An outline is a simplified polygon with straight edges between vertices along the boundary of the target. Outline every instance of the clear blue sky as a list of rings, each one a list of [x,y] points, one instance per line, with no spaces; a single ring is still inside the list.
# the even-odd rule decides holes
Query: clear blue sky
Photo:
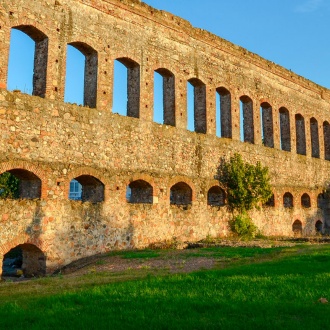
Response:
[[[149,5],[172,13],[190,21],[193,26],[205,29],[233,43],[241,46],[251,51],[323,86],[330,88],[330,0],[202,0],[143,0]]]

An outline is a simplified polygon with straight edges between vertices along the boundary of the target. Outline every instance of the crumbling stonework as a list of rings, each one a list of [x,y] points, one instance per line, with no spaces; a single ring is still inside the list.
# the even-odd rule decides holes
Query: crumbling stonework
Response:
[[[192,28],[189,23],[169,13],[158,11],[138,1],[118,0],[1,0],[0,8],[0,173],[9,171],[21,179],[20,200],[0,200],[0,260],[11,248],[23,245],[23,263],[26,274],[49,272],[78,258],[114,249],[137,248],[165,240],[195,241],[209,236],[227,236],[230,214],[223,204],[224,194],[216,178],[221,157],[240,153],[247,162],[259,161],[270,169],[274,194],[274,201],[250,213],[264,235],[303,235],[330,228],[330,203],[323,191],[330,175],[330,138],[329,129],[330,91],[205,31]],[[36,41],[33,96],[6,89],[11,28],[18,28]],[[67,45],[73,45],[86,56],[84,106],[64,103],[66,56]],[[128,93],[127,116],[112,114],[113,68],[116,59],[128,68]],[[164,125],[153,123],[153,79],[155,70],[164,78]],[[193,83],[195,92],[195,132],[187,131],[187,82]],[[83,201],[73,201],[68,198],[71,179],[76,179],[83,185]],[[222,138],[216,136],[216,93],[220,94]],[[240,142],[240,119],[241,105],[244,118],[244,142]],[[133,192],[129,201],[126,196],[128,185]],[[288,201],[286,192],[292,195],[292,201]]]

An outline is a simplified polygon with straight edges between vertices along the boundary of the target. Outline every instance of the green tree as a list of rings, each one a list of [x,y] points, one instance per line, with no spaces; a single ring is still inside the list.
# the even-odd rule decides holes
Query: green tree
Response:
[[[236,153],[227,161],[223,159],[219,167],[219,180],[222,186],[225,188],[227,196],[227,203],[233,214],[233,219],[231,225],[233,231],[242,236],[254,236],[257,229],[250,218],[247,214],[248,211],[254,208],[258,208],[260,203],[264,203],[268,201],[272,195],[269,173],[267,167],[263,167],[259,161],[254,165],[244,162],[240,154]]]
[[[19,181],[15,176],[8,172],[6,172],[0,175],[0,199],[11,198],[18,198],[19,196]]]

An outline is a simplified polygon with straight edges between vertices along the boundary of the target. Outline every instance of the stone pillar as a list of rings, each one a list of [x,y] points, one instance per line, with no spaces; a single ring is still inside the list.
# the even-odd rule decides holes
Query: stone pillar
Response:
[[[218,111],[218,109],[216,109],[216,92],[215,88],[209,87],[207,87],[206,92],[206,128],[207,134],[216,135],[216,111]]]
[[[4,24],[0,24],[0,77],[0,88],[7,88],[8,63],[9,58],[10,38],[10,33],[11,29],[7,26],[7,22],[4,22]]]

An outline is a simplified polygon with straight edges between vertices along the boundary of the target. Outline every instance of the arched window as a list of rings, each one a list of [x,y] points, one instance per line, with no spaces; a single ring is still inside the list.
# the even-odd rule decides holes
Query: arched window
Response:
[[[179,182],[172,186],[170,190],[170,204],[173,205],[188,205],[192,203],[192,191],[191,187],[187,184],[183,182]]]
[[[326,120],[323,124],[323,128],[324,142],[324,150],[325,160],[330,160],[330,126],[328,122]]]
[[[214,186],[209,189],[207,197],[208,205],[213,206],[224,206],[225,204],[225,199],[226,195],[224,191],[218,186]]]
[[[96,108],[97,98],[97,84],[98,62],[98,56],[97,52],[93,48],[86,44],[81,42],[73,42],[67,45],[67,64],[66,68],[67,72],[66,80],[65,93],[65,101],[68,102],[81,103],[81,99],[83,99],[83,105],[92,108]],[[70,69],[74,62],[73,55],[75,51],[73,48],[77,50],[84,56],[84,60],[82,64],[81,72],[83,72],[83,78],[81,82],[83,87],[83,94],[80,98],[78,95],[72,95],[75,91],[78,85],[79,87],[79,74],[75,74],[74,72],[70,72]]]
[[[206,85],[200,80],[196,78],[193,78],[188,81],[188,120],[188,129],[190,128],[191,114],[190,98],[189,85],[193,87],[193,105],[194,131],[198,133],[206,133],[207,129],[206,112]]]
[[[295,237],[301,237],[302,235],[302,222],[299,220],[295,220],[292,226],[292,230]]]
[[[317,158],[321,157],[320,156],[319,137],[318,127],[318,123],[316,119],[315,118],[311,118],[310,121],[310,125],[311,143],[311,153],[312,157]]]
[[[272,195],[264,205],[264,206],[273,207],[275,206],[275,198],[273,193]]]
[[[232,125],[231,102],[231,95],[229,91],[223,87],[221,87],[216,89],[219,100],[219,111],[217,111],[217,135],[221,137],[228,138],[232,138]]]
[[[322,231],[323,225],[322,221],[318,220],[317,222],[316,220],[315,227],[315,232],[317,233],[321,233]]]
[[[48,54],[48,37],[42,32],[33,26],[27,25],[21,25],[13,28],[11,32],[11,40],[8,73],[8,90],[20,89],[23,92],[41,97],[45,97],[46,89],[47,68]],[[26,70],[26,67],[22,67],[22,63],[27,64],[26,57],[31,56],[30,61],[29,70]],[[30,38],[24,38],[24,34],[28,37]]]
[[[301,197],[301,205],[305,208],[309,208],[311,207],[311,203],[310,196],[306,193],[304,193]]]
[[[252,99],[247,96],[244,96],[240,97],[240,113],[241,135],[241,140],[244,142],[254,143],[254,129],[253,108],[253,104]]]
[[[261,117],[261,125],[262,131],[261,129],[262,135],[263,145],[269,147],[273,148],[274,146],[274,142],[273,123],[273,119],[272,108],[270,104],[265,102],[263,102],[260,107]]]
[[[283,197],[283,206],[286,208],[292,208],[293,206],[293,197],[291,193],[287,192],[286,192]]]
[[[22,169],[12,169],[0,175],[0,198],[8,198],[31,199],[37,199],[41,197],[41,182],[40,178],[33,173],[29,171]]]
[[[291,151],[291,142],[290,123],[290,119],[289,112],[286,108],[282,107],[279,110],[280,131],[280,138],[281,136],[280,142],[281,146],[281,150],[287,151]]]
[[[296,136],[296,144],[297,154],[306,155],[306,143],[305,124],[304,117],[300,114],[296,114],[295,116]]]
[[[119,114],[131,117],[138,118],[140,117],[140,65],[134,61],[128,58],[118,58],[114,64],[114,76],[113,99],[113,113],[119,113]]]
[[[87,175],[80,175],[71,181],[70,184],[69,199],[74,200],[80,200],[83,202],[99,203],[104,201],[104,184],[99,180],[93,176]]]
[[[163,124],[168,125],[175,126],[175,78],[172,72],[163,68],[155,70],[154,77],[154,121]]]
[[[39,248],[34,245],[30,244],[21,244],[12,249],[4,255],[2,266],[2,276],[18,276],[24,275],[24,277],[35,277],[44,276],[46,273],[46,256]]]
[[[153,202],[153,187],[147,182],[143,180],[137,180],[130,183],[127,188],[127,200],[129,203],[138,204],[152,204]]]

